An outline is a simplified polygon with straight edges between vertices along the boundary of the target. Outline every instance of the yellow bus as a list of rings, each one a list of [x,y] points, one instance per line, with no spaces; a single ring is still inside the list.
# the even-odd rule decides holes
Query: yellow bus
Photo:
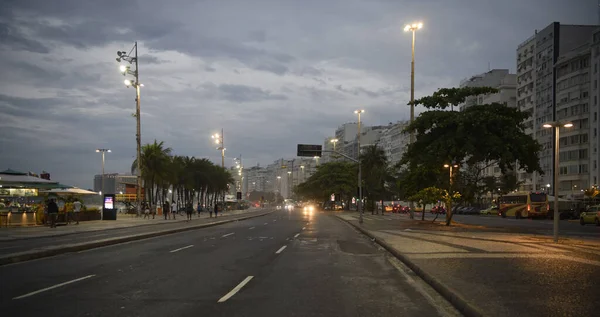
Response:
[[[517,219],[539,217],[546,217],[549,210],[549,206],[548,197],[546,193],[533,192],[529,193],[525,192],[526,193],[514,193],[503,196],[499,198],[499,215],[503,217],[514,217]]]

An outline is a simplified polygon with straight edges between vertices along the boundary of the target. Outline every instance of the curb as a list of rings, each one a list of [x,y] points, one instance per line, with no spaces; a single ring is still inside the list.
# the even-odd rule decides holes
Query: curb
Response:
[[[485,315],[467,301],[455,291],[441,282],[418,266],[407,257],[381,239],[373,235],[371,232],[364,228],[338,216],[335,217],[349,224],[370,238],[405,264],[421,278],[453,305],[459,312],[468,317],[481,317]]]
[[[109,239],[100,240],[76,244],[66,245],[59,247],[45,250],[27,251],[13,254],[6,256],[0,257],[0,266],[33,260],[62,254],[66,253],[82,251],[96,248],[129,242],[133,241],[146,239],[159,236],[177,233],[215,226],[227,223],[254,218],[264,216],[272,213],[276,210],[271,211],[255,215],[254,215],[208,223],[187,227],[178,228],[139,234]]]
[[[85,231],[83,232],[91,232],[104,231],[124,229],[131,228],[145,227],[158,225],[169,224],[164,222],[158,222],[154,223],[148,223],[140,224],[132,226],[128,226],[108,228],[101,228],[93,230]],[[68,232],[64,233],[55,234],[50,236],[42,236],[26,237],[12,238],[8,240],[0,240],[2,241],[6,241],[27,240],[52,237],[62,237],[82,233],[80,232]],[[46,227],[43,225],[33,225],[29,226],[13,226],[8,228],[27,228]],[[2,231],[4,227],[0,227],[0,231]],[[237,215],[231,215],[230,218]],[[184,217],[183,215],[179,217]],[[101,221],[100,219],[96,221]]]

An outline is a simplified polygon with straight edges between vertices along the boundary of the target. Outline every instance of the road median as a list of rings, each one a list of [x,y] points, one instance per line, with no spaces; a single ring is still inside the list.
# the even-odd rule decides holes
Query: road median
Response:
[[[194,225],[142,233],[106,239],[70,244],[65,244],[60,246],[21,252],[5,255],[0,257],[0,266],[54,256],[66,253],[77,252],[107,246],[151,238],[159,236],[177,233],[215,226],[227,223],[259,217],[273,213],[276,210],[271,210],[265,212],[218,221]]]

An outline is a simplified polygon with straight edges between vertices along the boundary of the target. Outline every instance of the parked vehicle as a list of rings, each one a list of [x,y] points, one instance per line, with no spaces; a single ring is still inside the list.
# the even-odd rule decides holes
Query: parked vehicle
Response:
[[[580,218],[580,223],[581,225],[590,224],[595,224],[600,227],[600,206],[592,206],[585,211],[581,213]]]
[[[499,208],[496,206],[491,206],[487,208],[480,211],[480,214],[485,215],[499,215]]]

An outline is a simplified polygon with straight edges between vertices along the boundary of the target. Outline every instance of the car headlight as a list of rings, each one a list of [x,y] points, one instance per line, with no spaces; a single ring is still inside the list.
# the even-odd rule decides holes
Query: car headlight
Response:
[[[310,210],[312,212],[314,209],[313,205],[312,207],[311,205],[309,208],[309,212]]]

